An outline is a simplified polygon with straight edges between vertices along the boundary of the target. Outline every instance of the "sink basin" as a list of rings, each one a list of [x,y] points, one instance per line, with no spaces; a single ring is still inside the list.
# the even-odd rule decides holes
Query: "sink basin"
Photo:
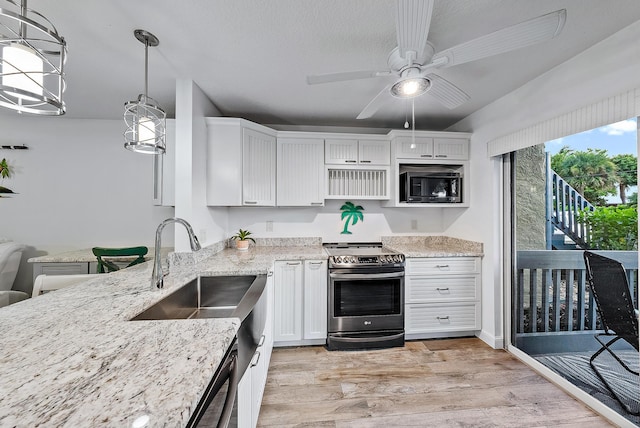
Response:
[[[186,284],[136,316],[130,321],[153,320],[171,320],[209,318],[224,318],[233,317],[238,318],[242,321],[237,331],[238,367],[240,378],[249,365],[254,354],[263,341],[267,315],[268,293],[265,292],[267,279],[267,275],[240,275],[238,276],[202,276]]]
[[[154,320],[216,318],[238,317],[242,320],[250,313],[262,293],[266,279],[264,275],[240,275],[238,276],[203,276],[188,283],[136,316],[131,320]]]

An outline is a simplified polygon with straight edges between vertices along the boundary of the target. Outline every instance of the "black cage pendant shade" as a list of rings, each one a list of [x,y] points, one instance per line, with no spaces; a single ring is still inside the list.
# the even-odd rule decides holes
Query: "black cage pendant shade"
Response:
[[[136,100],[125,103],[124,116],[124,120],[127,128],[124,134],[125,140],[124,147],[135,152],[147,154],[165,154],[166,114],[156,101],[148,96],[148,48],[158,46],[159,40],[152,34],[144,30],[134,30],[134,35],[136,39],[143,43],[145,47],[145,80],[144,93],[139,95]]]

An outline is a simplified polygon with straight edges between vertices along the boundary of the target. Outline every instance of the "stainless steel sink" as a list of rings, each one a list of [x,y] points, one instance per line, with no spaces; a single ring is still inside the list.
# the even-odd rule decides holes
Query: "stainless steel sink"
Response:
[[[266,279],[264,275],[246,275],[242,276],[203,276],[188,283],[136,316],[131,320],[157,320],[237,317],[243,320],[253,308],[262,293]]]
[[[241,319],[241,324],[237,332],[238,360],[238,366],[241,376],[247,368],[254,353],[263,340],[263,334],[265,327],[267,310],[266,275],[240,275],[238,276],[202,276],[186,284],[134,317],[130,321],[155,320],[170,320],[212,318],[226,318],[233,317]]]

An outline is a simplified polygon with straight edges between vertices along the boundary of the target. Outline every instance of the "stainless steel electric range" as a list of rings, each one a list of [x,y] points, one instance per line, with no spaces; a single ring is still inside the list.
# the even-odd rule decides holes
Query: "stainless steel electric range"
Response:
[[[405,259],[404,255],[384,247],[379,243],[331,243],[324,246],[329,255],[328,326],[327,349],[332,350],[351,350],[404,346],[404,273]]]

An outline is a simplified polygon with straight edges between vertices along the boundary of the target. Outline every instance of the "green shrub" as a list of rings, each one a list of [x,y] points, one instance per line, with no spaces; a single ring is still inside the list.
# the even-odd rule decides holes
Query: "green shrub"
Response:
[[[579,214],[580,221],[585,223],[590,232],[589,249],[610,250],[637,250],[638,236],[638,229],[637,206],[633,206],[619,205],[620,206],[602,207],[596,207],[594,211],[581,211]]]

